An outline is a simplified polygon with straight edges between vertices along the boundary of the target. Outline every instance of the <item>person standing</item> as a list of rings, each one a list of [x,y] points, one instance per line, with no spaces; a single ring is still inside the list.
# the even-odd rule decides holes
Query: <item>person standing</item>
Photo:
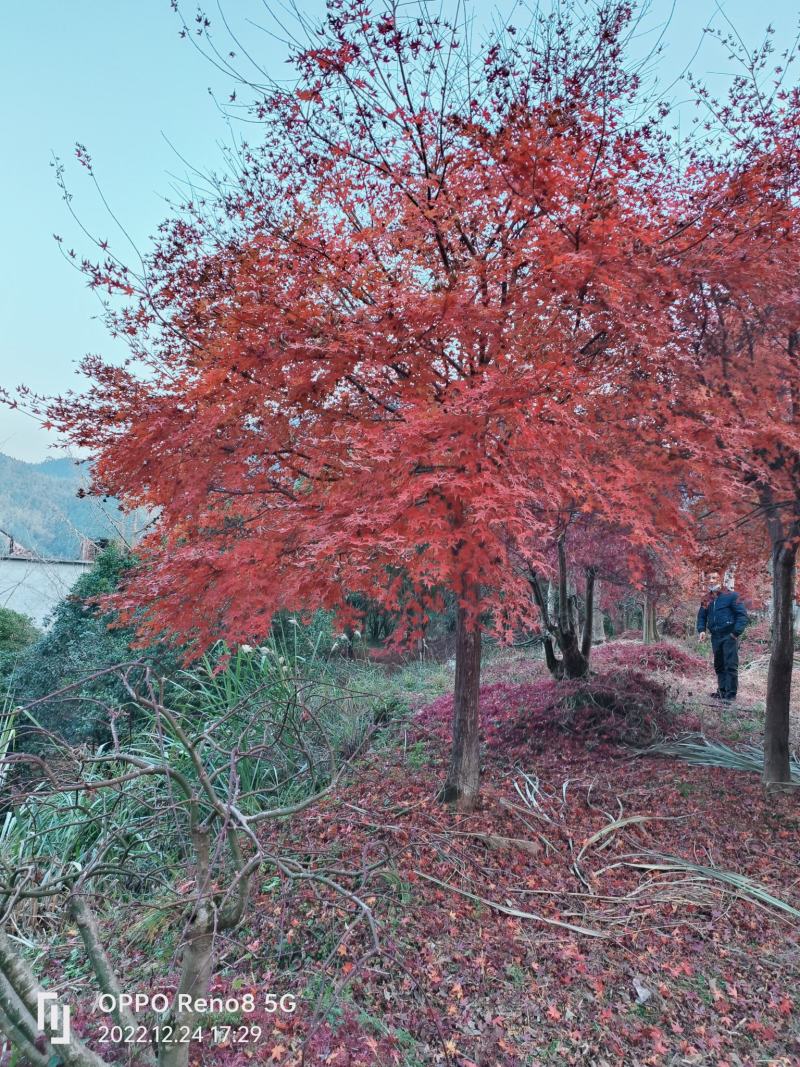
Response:
[[[734,590],[722,586],[718,572],[712,572],[709,576],[708,594],[701,604],[697,618],[697,630],[703,642],[710,633],[714,659],[714,665],[719,687],[712,697],[730,702],[736,698],[738,686],[738,642],[749,620],[745,606],[741,598]]]

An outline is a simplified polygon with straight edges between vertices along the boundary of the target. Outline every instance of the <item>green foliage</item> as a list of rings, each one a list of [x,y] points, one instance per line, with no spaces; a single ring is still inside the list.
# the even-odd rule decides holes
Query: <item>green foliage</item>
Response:
[[[0,761],[3,761],[12,749],[16,734],[16,720],[10,700],[7,696],[0,701]],[[9,765],[0,762],[0,788],[4,784],[8,776]]]
[[[8,680],[15,667],[21,654],[41,637],[41,632],[36,628],[31,620],[26,616],[7,608],[0,608],[0,688],[8,694]]]
[[[165,853],[175,855],[175,844],[168,826],[162,842],[153,837],[151,823],[153,802],[157,800],[152,782],[145,779],[132,785],[123,796],[114,796],[99,788],[103,777],[98,771],[83,774],[83,789],[53,790],[43,788],[30,794],[13,811],[9,811],[0,827],[0,868],[14,869],[15,865],[33,863],[47,877],[56,877],[70,864],[79,870],[100,846],[104,832],[111,830],[116,837],[114,849],[107,852],[109,860],[122,857],[144,877],[162,866]]]
[[[37,640],[42,635],[29,617],[7,608],[0,607],[0,653],[14,653],[22,651]]]
[[[407,748],[406,754],[406,758],[409,765],[414,769],[418,769],[429,764],[431,760],[426,744],[423,740],[419,740]]]
[[[383,698],[358,684],[356,667],[351,673],[341,662],[330,663],[316,648],[300,644],[289,647],[273,637],[257,648],[242,646],[232,653],[221,644],[189,669],[180,670],[166,683],[165,696],[172,706],[188,717],[207,722],[210,713],[219,724],[214,730],[215,741],[222,749],[233,747],[239,737],[247,737],[255,749],[254,755],[240,760],[236,768],[240,787],[249,799],[241,802],[245,811],[280,797],[281,804],[296,799],[309,788],[322,786],[332,770],[332,762],[356,753],[374,722],[386,720]],[[194,773],[188,766],[184,773]]]
[[[56,607],[50,629],[19,655],[7,673],[6,685],[17,705],[38,701],[32,712],[38,724],[68,742],[96,744],[107,738],[107,708],[111,706],[121,710],[123,725],[131,710],[128,695],[119,679],[111,673],[99,674],[109,668],[135,659],[144,661],[162,672],[176,668],[178,656],[166,646],[132,652],[133,631],[123,628],[108,628],[113,619],[92,602],[95,598],[114,591],[134,562],[131,557],[113,544],[100,554],[94,566],[79,578],[70,595]],[[21,723],[17,743],[26,746],[26,734]],[[75,687],[58,698],[49,696],[68,687]]]
[[[312,660],[318,661],[341,647],[344,640],[342,635],[337,635],[334,628],[334,616],[332,612],[318,610],[307,619],[303,619],[286,611],[279,612],[272,621],[271,638],[282,655],[294,662],[300,663]]]
[[[6,663],[5,686],[17,704],[36,702],[31,711],[36,724],[71,744],[97,745],[108,740],[108,710],[116,710],[118,730],[126,737],[135,726],[135,708],[119,678],[110,668],[136,660],[151,667],[157,675],[171,677],[176,688],[192,689],[197,700],[215,706],[221,700],[238,700],[249,686],[252,690],[263,684],[264,656],[283,661],[292,674],[314,675],[331,680],[336,672],[356,670],[355,664],[346,665],[350,639],[336,630],[333,613],[319,610],[305,619],[283,612],[275,618],[269,638],[251,652],[244,646],[232,655],[221,645],[197,664],[193,672],[180,671],[181,651],[166,643],[145,649],[133,649],[134,631],[123,627],[110,627],[114,617],[104,613],[94,600],[117,589],[135,560],[112,544],[100,554],[93,568],[81,576],[69,596],[56,607],[50,629]],[[377,719],[396,718],[405,706],[399,693],[387,694],[384,681],[373,713]],[[353,722],[338,741],[352,745],[365,723]],[[374,681],[374,673],[366,664],[360,672],[360,684],[368,690]],[[16,744],[27,749],[29,733],[21,722]],[[428,673],[414,665],[407,672],[420,674],[419,683],[427,685]]]

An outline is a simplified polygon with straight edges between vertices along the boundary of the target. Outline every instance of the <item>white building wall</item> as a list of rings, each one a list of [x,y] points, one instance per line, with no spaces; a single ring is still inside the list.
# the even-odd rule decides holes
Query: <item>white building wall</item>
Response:
[[[92,564],[88,562],[55,562],[8,558],[0,558],[0,606],[8,608],[30,617],[37,626],[44,627],[48,617],[59,601],[67,595],[78,579]]]

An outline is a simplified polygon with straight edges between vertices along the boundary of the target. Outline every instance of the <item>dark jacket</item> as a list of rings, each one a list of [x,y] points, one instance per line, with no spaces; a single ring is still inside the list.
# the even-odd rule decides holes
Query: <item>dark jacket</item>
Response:
[[[723,588],[718,594],[712,596],[700,606],[697,618],[697,629],[698,633],[708,630],[712,636],[718,638],[733,634],[740,636],[749,621],[745,606],[738,594],[734,591]]]

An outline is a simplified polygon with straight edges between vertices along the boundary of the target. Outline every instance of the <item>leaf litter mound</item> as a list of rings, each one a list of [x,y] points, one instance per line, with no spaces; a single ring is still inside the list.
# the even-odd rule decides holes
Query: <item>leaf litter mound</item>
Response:
[[[675,729],[677,720],[668,707],[668,690],[660,681],[634,669],[612,667],[583,679],[557,681],[544,678],[521,684],[497,683],[481,687],[479,703],[482,733],[486,749],[514,763],[554,743],[556,737],[580,741],[592,748],[623,745],[644,746]],[[418,713],[418,722],[445,741],[452,724],[452,694],[445,694],[427,706]],[[688,719],[681,719],[683,730],[692,728]]]

